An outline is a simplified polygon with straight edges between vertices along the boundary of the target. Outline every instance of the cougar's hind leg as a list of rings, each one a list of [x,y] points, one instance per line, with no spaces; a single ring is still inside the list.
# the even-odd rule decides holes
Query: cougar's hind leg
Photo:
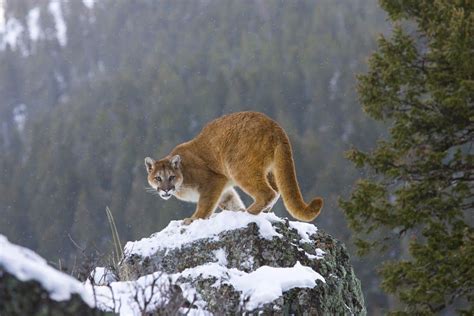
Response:
[[[275,179],[274,174],[271,172],[270,171],[267,175],[267,180],[269,184],[272,188],[274,191],[279,192]]]
[[[243,172],[234,178],[239,187],[252,197],[254,201],[247,209],[248,212],[252,214],[258,214],[263,211],[269,211],[278,198],[278,194],[273,190],[268,181],[264,173],[260,173],[248,175]]]
[[[277,197],[275,198],[273,203],[270,208],[269,208],[263,211],[265,212],[269,212],[277,201],[280,196],[280,194],[276,183],[275,178],[272,172],[269,172],[267,175],[267,180],[269,184],[272,188],[277,194]]]

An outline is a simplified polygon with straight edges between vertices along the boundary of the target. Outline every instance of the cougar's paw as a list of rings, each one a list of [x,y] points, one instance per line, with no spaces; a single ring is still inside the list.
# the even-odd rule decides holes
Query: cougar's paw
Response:
[[[258,207],[254,205],[251,205],[246,211],[251,214],[256,215],[260,214],[263,210],[261,207]]]
[[[183,220],[183,224],[186,225],[188,225],[192,223],[195,219],[196,218],[186,218]]]

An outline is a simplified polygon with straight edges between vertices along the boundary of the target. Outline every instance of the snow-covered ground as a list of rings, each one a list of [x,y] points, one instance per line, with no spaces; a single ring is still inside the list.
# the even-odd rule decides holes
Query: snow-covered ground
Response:
[[[206,305],[192,285],[183,281],[200,277],[214,277],[216,281],[215,285],[229,284],[242,293],[241,297],[247,310],[252,310],[262,305],[273,301],[292,288],[312,288],[317,286],[317,280],[325,282],[324,278],[310,267],[304,266],[298,262],[292,267],[283,268],[263,266],[250,273],[233,268],[226,268],[227,261],[223,250],[215,250],[216,262],[208,263],[173,274],[158,272],[141,277],[134,281],[115,281],[105,268],[95,268],[93,278],[99,285],[93,285],[89,282],[83,284],[71,277],[48,266],[45,260],[31,250],[11,244],[4,236],[0,235],[0,266],[21,280],[36,280],[44,286],[55,300],[67,300],[72,293],[77,293],[90,305],[106,311],[114,311],[123,315],[140,315],[144,311],[151,311],[157,307],[167,303],[170,298],[168,290],[172,284],[180,287],[184,298],[193,303],[196,308],[191,311],[190,315],[208,315],[204,309]],[[272,213],[264,213],[256,216],[243,212],[224,211],[207,220],[197,220],[187,227],[180,221],[173,221],[164,229],[148,238],[125,244],[125,255],[136,254],[148,256],[160,249],[176,248],[203,238],[218,238],[219,233],[245,227],[251,223],[257,223],[261,237],[269,239],[282,237],[271,224],[284,221]],[[297,230],[303,242],[310,241],[309,236],[317,232],[315,225],[297,222],[289,222],[290,226]],[[324,252],[319,251],[316,259],[322,258]]]

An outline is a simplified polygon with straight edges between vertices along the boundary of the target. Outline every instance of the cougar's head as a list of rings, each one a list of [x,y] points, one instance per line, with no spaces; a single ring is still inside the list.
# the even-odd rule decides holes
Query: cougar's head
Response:
[[[183,176],[181,170],[181,158],[178,154],[169,158],[166,158],[156,161],[149,157],[145,158],[145,164],[148,175],[147,179],[150,186],[157,191],[161,198],[167,200],[179,189],[183,181]]]

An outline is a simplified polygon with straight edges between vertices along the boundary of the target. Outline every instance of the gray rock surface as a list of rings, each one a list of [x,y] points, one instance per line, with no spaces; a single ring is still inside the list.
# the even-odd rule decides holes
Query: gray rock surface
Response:
[[[216,314],[233,314],[244,311],[251,314],[268,315],[292,314],[301,315],[365,315],[366,313],[360,282],[355,275],[346,250],[343,244],[324,232],[314,230],[309,237],[301,233],[293,223],[285,219],[271,224],[279,236],[274,236],[270,239],[262,237],[259,225],[252,223],[240,228],[222,231],[212,238],[203,238],[175,247],[158,246],[153,253],[144,255],[139,252],[127,251],[120,265],[120,277],[134,280],[141,276],[158,271],[163,271],[170,274],[179,273],[186,269],[200,266],[212,262],[218,262],[227,268],[235,268],[241,271],[251,272],[263,266],[278,267],[292,267],[298,262],[313,269],[324,277],[325,283],[318,281],[314,288],[293,288],[285,292],[278,299],[250,310],[246,304],[247,298],[230,284],[216,283],[216,278],[209,276],[181,277],[178,282],[191,284],[207,305],[206,310]]]
[[[31,250],[11,243],[6,237],[0,234],[0,315],[103,315],[106,314],[94,308],[95,304],[93,300],[82,283],[70,276],[55,269],[47,264],[46,260]]]
[[[90,307],[86,304],[78,294],[72,294],[69,300],[59,301],[52,300],[49,294],[39,282],[33,280],[25,281],[21,281],[15,276],[7,272],[0,265],[0,315],[22,315],[37,316],[56,315],[60,316],[89,315],[111,315]]]

